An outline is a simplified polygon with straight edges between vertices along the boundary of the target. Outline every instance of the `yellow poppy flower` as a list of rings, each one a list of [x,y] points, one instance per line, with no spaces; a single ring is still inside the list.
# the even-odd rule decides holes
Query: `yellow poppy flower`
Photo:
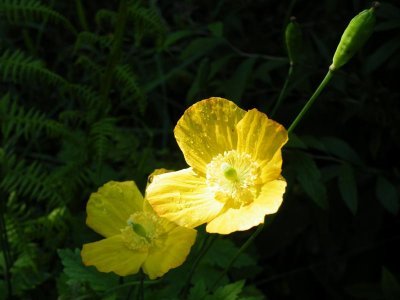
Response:
[[[191,228],[207,223],[206,230],[211,233],[228,234],[232,232],[245,230],[264,222],[265,215],[275,213],[281,205],[287,183],[281,175],[282,158],[281,149],[288,139],[287,132],[283,126],[270,119],[264,114],[255,109],[246,112],[230,101],[222,98],[210,98],[196,103],[187,109],[175,127],[174,133],[178,144],[190,168],[154,176],[152,183],[147,188],[146,197],[158,215],[183,226]]]
[[[102,186],[96,193],[92,193],[87,205],[87,225],[106,238],[102,240],[83,245],[81,256],[84,264],[88,266],[94,265],[100,272],[113,272],[119,275],[124,276],[137,273],[140,268],[152,279],[162,276],[168,271],[181,265],[185,260],[196,238],[196,230],[182,227],[156,215],[151,207],[143,197],[133,181],[119,182],[111,181]]]

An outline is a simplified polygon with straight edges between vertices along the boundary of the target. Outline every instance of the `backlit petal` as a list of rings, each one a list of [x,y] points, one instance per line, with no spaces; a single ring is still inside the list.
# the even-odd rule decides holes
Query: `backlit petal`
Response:
[[[128,249],[125,245],[122,235],[115,235],[115,236],[101,240],[100,241],[83,245],[83,248],[81,252],[82,261],[87,266],[94,266],[101,272],[113,272],[121,276],[124,276],[137,273],[148,255],[148,251],[136,251]]]
[[[242,231],[247,230],[264,222],[265,215],[275,213],[281,205],[286,185],[286,181],[282,178],[280,179],[269,182],[262,187],[260,194],[254,202],[246,206],[236,209],[231,208],[224,212],[209,223],[206,228],[206,231],[210,233],[228,234],[237,231]]]
[[[154,176],[153,181],[148,187],[146,191],[146,198],[152,206],[154,210],[158,215],[178,224],[183,226],[192,228],[207,222],[214,218],[220,211],[224,207],[222,203],[215,200],[212,194],[207,187],[205,178],[198,175],[190,168],[172,172]]]
[[[196,230],[179,226],[175,226],[171,231],[167,233],[168,235],[162,248],[153,248],[149,250],[149,254],[143,265],[143,271],[152,279],[162,276],[171,269],[180,266],[185,261],[196,238]]]
[[[237,150],[240,152],[245,152],[251,155],[255,159],[259,161],[265,161],[269,162],[274,156],[288,140],[288,135],[286,129],[281,125],[270,119],[264,114],[255,109],[252,109],[246,113],[244,117],[237,123],[238,141]]]
[[[237,142],[236,125],[246,112],[230,101],[222,98],[215,97],[200,101],[188,108],[178,122],[174,131],[176,140],[184,155],[186,162],[198,172],[205,174],[205,167],[211,160],[215,156],[226,151],[236,148]]]
[[[96,192],[91,194],[90,198],[87,204],[87,217],[86,221],[87,225],[100,234],[106,237],[109,237],[120,233],[120,229],[124,228],[129,217],[134,212],[143,210],[143,198],[135,183],[132,181],[120,182],[110,181],[104,185]]]

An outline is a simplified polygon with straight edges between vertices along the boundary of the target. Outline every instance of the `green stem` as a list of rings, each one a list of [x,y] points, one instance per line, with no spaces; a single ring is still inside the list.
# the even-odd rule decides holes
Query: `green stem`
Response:
[[[107,103],[108,105],[108,97],[111,86],[114,70],[120,58],[122,42],[126,26],[127,20],[127,13],[128,9],[127,0],[121,0],[119,6],[117,20],[113,42],[112,48],[107,62],[106,68],[101,84],[100,95],[102,104]]]
[[[278,99],[275,104],[275,105],[272,110],[270,115],[272,119],[273,118],[277,110],[283,101],[283,100],[286,95],[287,90],[289,81],[290,81],[293,71],[293,64],[291,63],[289,68],[287,76],[282,89],[279,95]]]
[[[10,271],[12,262],[10,254],[10,249],[8,240],[7,231],[4,215],[5,212],[4,197],[1,197],[0,202],[0,240],[4,259],[5,265],[4,275],[7,287],[7,292],[9,300],[10,299],[12,299],[12,290],[11,275]]]
[[[76,0],[75,2],[76,4],[77,12],[80,24],[85,31],[89,31],[89,27],[86,18],[84,8],[82,4],[81,0]]]
[[[208,251],[214,242],[217,236],[218,235],[214,235],[208,234],[210,235],[207,235],[199,251],[199,253],[192,265],[191,269],[190,270],[184,286],[182,290],[183,299],[185,299],[188,293],[191,281],[197,267],[200,262],[204,256]]]
[[[143,272],[141,269],[140,274],[140,281],[138,295],[137,299],[140,300],[144,300],[144,279],[145,277]]]
[[[332,77],[333,73],[333,72],[330,68],[328,72],[318,87],[297,116],[290,126],[288,130],[289,135],[295,128],[310,108],[315,101],[326,86]]]
[[[30,36],[28,31],[25,29],[22,30],[22,35],[26,46],[28,50],[32,56],[36,56],[36,50],[33,42]]]
[[[214,290],[217,286],[220,281],[228,272],[238,258],[250,245],[253,241],[261,232],[264,226],[264,223],[261,223],[257,228],[250,236],[246,241],[239,249],[236,253],[232,258],[229,263],[221,273],[220,275],[214,283],[211,289],[212,290]]]

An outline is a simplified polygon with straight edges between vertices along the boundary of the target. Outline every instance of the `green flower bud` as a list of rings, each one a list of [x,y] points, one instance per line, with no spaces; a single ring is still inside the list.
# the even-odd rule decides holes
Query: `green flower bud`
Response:
[[[348,62],[361,47],[362,47],[373,32],[376,17],[375,16],[375,8],[379,5],[376,2],[373,7],[360,13],[352,19],[342,35],[341,39],[334,55],[332,64],[329,69],[333,70],[338,69]]]
[[[290,22],[287,26],[285,32],[285,39],[288,56],[291,65],[292,65],[298,62],[300,57],[302,40],[302,35],[300,27],[296,21],[295,17],[291,17]]]

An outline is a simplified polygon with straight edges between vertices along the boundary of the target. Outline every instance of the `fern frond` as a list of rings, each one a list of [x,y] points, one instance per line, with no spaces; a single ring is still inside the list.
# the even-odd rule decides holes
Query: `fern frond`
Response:
[[[77,37],[74,47],[74,52],[76,52],[81,49],[89,48],[90,49],[95,49],[97,52],[99,46],[102,48],[107,49],[111,48],[112,42],[112,37],[110,36],[102,36],[91,32],[85,31],[84,32],[80,32]]]
[[[62,124],[54,120],[50,119],[43,113],[33,108],[27,110],[23,107],[18,105],[16,101],[11,100],[10,96],[6,95],[0,100],[0,118],[2,126],[1,128],[4,139],[7,139],[12,134],[17,137],[22,136],[27,140],[43,132],[51,136],[59,136],[64,134],[68,131]]]
[[[76,30],[72,24],[63,15],[47,6],[46,6],[39,2],[34,0],[0,0],[0,16],[2,20],[6,21],[11,24],[17,24],[33,22],[42,22],[46,21],[57,24],[61,24],[74,33],[76,33]]]
[[[146,106],[146,99],[137,81],[136,77],[128,65],[120,65],[115,68],[115,77],[121,89],[121,93],[123,98],[122,102],[132,102],[124,99],[130,99],[134,100],[137,104],[140,112],[144,113]]]
[[[89,57],[85,55],[80,55],[77,60],[76,63],[77,65],[81,65],[83,67],[88,71],[94,75],[95,77],[94,79],[97,81],[96,79],[100,78],[101,74],[103,73],[103,69],[100,65],[95,62]]]
[[[102,162],[106,157],[111,147],[111,140],[116,130],[115,125],[115,118],[103,118],[96,122],[91,126],[90,133],[90,143],[94,152],[94,156],[97,162]]]
[[[95,16],[95,21],[98,27],[104,27],[105,24],[109,25],[113,25],[115,22],[117,15],[118,14],[114,11],[109,10],[105,9],[101,9],[99,10],[98,10]]]
[[[134,28],[136,44],[140,44],[141,40],[145,34],[151,35],[157,38],[158,42],[160,42],[165,38],[166,30],[166,25],[163,21],[158,12],[153,9],[140,6],[141,5],[136,2],[129,7],[128,13],[128,17],[134,24]]]
[[[0,57],[0,80],[23,84],[31,81],[53,85],[64,85],[67,83],[65,79],[59,75],[49,70],[44,66],[42,62],[26,55],[20,51],[14,51],[6,50]]]
[[[81,84],[70,84],[69,87],[68,91],[71,96],[75,99],[81,100],[84,105],[86,109],[94,110],[97,106],[100,100],[100,97],[98,93],[92,89],[92,87]],[[91,111],[87,112],[90,113]]]
[[[9,155],[5,160],[7,165],[5,166],[6,172],[4,177],[0,182],[0,188],[4,190],[10,194],[14,192],[19,196],[30,199],[42,200],[46,200],[49,208],[58,206],[63,203],[63,199],[57,188],[52,183],[47,180],[49,173],[47,169],[37,161],[31,164],[27,164],[24,160],[17,158],[16,155]]]

